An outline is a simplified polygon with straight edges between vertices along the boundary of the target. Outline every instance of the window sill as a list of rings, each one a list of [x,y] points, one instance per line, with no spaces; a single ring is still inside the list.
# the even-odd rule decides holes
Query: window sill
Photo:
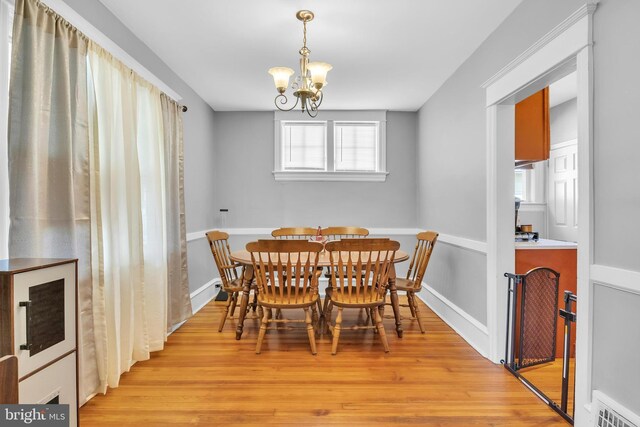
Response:
[[[343,181],[366,182],[385,182],[388,174],[388,172],[347,172],[325,171],[273,171],[273,174],[276,181]]]

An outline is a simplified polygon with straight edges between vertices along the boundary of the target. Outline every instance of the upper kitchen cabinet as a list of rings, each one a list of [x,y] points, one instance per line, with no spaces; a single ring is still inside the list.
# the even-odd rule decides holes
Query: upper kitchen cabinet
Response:
[[[516,104],[515,111],[515,157],[516,161],[542,161],[549,159],[550,149],[550,131],[549,108],[549,89],[547,87]]]

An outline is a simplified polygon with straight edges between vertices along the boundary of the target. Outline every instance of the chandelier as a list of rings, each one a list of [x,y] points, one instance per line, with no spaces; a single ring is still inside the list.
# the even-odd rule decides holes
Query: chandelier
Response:
[[[300,102],[302,112],[307,112],[309,116],[315,117],[323,99],[323,95],[322,88],[327,84],[326,79],[327,73],[333,68],[330,64],[323,62],[309,62],[309,57],[310,51],[306,45],[306,24],[315,18],[313,12],[306,10],[299,10],[296,15],[297,19],[303,22],[303,46],[299,51],[300,57],[300,75],[296,77],[292,85],[293,94],[296,98],[295,105],[288,107],[289,101],[285,93],[289,85],[289,79],[294,73],[293,69],[286,67],[274,67],[267,70],[273,77],[276,88],[279,94],[275,97],[274,102],[277,108],[282,111],[292,111]]]

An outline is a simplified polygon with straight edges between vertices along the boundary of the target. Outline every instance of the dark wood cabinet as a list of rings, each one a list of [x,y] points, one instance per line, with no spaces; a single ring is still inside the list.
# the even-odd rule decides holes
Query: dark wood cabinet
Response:
[[[550,149],[549,95],[548,87],[515,104],[515,161],[540,161],[549,159]]]

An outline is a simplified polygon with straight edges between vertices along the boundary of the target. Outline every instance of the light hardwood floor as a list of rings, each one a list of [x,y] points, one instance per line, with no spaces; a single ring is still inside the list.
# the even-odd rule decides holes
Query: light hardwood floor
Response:
[[[426,307],[422,305],[427,333],[421,335],[417,322],[404,321],[404,339],[397,339],[391,319],[384,319],[391,352],[385,355],[377,336],[371,331],[342,331],[338,356],[332,356],[329,335],[318,340],[318,355],[310,355],[306,330],[270,331],[265,339],[261,355],[255,354],[258,319],[247,319],[243,340],[235,341],[235,320],[229,319],[222,333],[216,332],[223,304],[212,302],[169,337],[165,350],[153,354],[151,360],[138,363],[121,378],[120,386],[94,398],[81,408],[80,417],[83,426],[246,425],[387,425],[410,424],[428,426],[569,426],[503,368],[488,362]],[[345,315],[344,324],[357,321],[357,311]],[[293,316],[293,312],[285,312],[285,316]]]
[[[562,359],[557,359],[552,362],[527,368],[521,369],[519,373],[559,405],[561,404],[562,386]],[[575,358],[570,359],[568,398],[568,412],[572,415],[574,411],[575,363]]]

